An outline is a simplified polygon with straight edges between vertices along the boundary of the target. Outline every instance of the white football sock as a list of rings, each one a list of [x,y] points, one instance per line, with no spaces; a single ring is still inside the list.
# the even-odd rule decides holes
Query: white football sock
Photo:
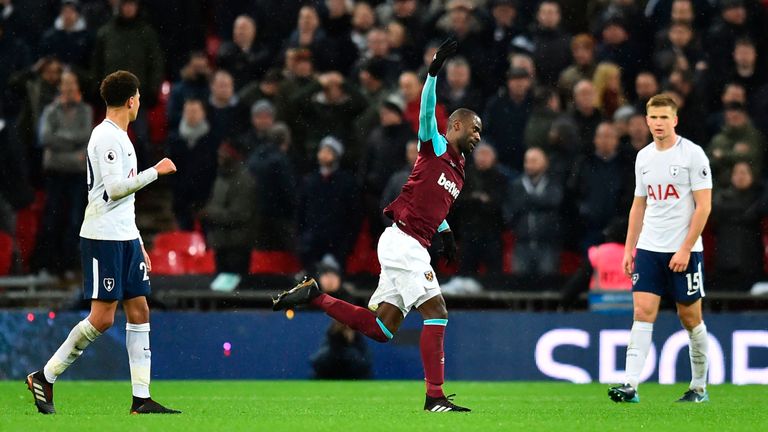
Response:
[[[639,381],[652,341],[653,323],[634,321],[630,335],[630,339],[626,353],[626,382],[636,389],[639,385]]]
[[[67,338],[49,360],[46,364],[43,370],[46,380],[51,383],[54,383],[57,377],[65,371],[73,362],[77,360],[87,346],[102,334],[85,318],[73,327]]]
[[[138,324],[126,323],[126,345],[128,353],[133,396],[144,398],[150,398],[149,390],[151,369],[151,355],[149,339],[150,323]]]
[[[691,366],[692,378],[690,385],[690,389],[699,390],[705,390],[708,370],[708,335],[706,326],[703,322],[688,332],[689,336],[689,353]]]

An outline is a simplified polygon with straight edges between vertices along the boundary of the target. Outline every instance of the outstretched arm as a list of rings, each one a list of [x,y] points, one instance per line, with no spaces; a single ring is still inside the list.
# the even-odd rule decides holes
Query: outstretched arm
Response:
[[[121,163],[117,163],[118,153],[114,150],[107,150],[104,154],[105,156],[98,159],[100,166],[103,180],[108,198],[114,201],[121,199],[139,190],[156,180],[159,176],[174,173],[176,170],[175,164],[168,158],[164,158],[153,167],[143,171],[132,177],[126,178],[122,172]],[[111,152],[111,156],[107,156],[107,152]]]
[[[422,91],[419,119],[419,125],[418,136],[419,140],[425,142],[431,140],[437,132],[437,123],[435,115],[436,97],[436,76],[428,75]]]
[[[454,54],[457,48],[457,41],[450,39],[446,39],[441,45],[436,52],[430,65],[427,78],[422,91],[419,120],[419,126],[418,137],[420,141],[427,141],[432,140],[437,133],[437,123],[435,115],[436,97],[436,77],[448,57]],[[432,145],[437,145],[434,141]]]

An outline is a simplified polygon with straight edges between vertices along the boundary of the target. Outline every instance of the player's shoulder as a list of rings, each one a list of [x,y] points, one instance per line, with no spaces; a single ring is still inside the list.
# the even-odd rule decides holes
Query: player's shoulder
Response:
[[[654,150],[654,143],[652,140],[651,142],[639,150],[636,157],[636,161],[641,162],[652,154]]]
[[[118,128],[112,123],[105,120],[100,123],[93,128],[92,132],[92,136],[97,137],[108,137],[112,136],[113,137],[118,135]]]
[[[703,150],[701,146],[686,138],[681,136],[680,138],[681,140],[681,146],[686,149],[690,151],[703,151]]]
[[[418,152],[423,156],[429,157],[436,156],[436,151],[435,146],[438,145],[439,147],[439,141],[435,140],[438,134],[436,134],[429,139],[425,140],[419,139],[419,143]]]
[[[93,135],[106,133],[107,131],[106,126],[109,126],[103,120],[102,122],[98,124],[92,129],[92,133]]]
[[[103,121],[93,129],[88,146],[88,152],[97,160],[103,159],[109,163],[113,163],[119,160],[125,151],[125,147],[122,142],[126,135],[113,123],[107,121]]]
[[[119,143],[125,134],[114,124],[106,120],[94,127],[91,136],[91,141],[96,144],[107,143]]]
[[[706,157],[705,151],[701,146],[686,138],[681,136],[680,138],[681,142],[680,143],[681,149],[684,154],[691,156]]]

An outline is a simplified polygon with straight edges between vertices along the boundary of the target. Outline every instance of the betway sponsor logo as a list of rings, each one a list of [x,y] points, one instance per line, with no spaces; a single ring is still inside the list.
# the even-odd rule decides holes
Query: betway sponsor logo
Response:
[[[445,173],[441,173],[441,175],[437,182],[439,186],[441,186],[452,195],[453,198],[456,199],[460,193],[460,189],[457,187],[455,182],[451,181],[446,178]]]

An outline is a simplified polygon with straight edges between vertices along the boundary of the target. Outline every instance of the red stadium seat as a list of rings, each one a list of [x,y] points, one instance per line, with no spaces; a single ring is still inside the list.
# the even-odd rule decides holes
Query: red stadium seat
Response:
[[[214,251],[208,250],[202,255],[189,256],[185,258],[185,269],[188,274],[212,274],[216,272],[215,255]]]
[[[12,262],[13,246],[13,238],[8,234],[4,232],[0,231],[0,276],[8,275],[10,272]]]
[[[583,259],[582,255],[576,252],[570,251],[562,251],[560,258],[560,262],[559,273],[563,275],[570,275],[576,272],[582,264]]]
[[[157,104],[148,111],[148,117],[150,140],[154,145],[158,146],[165,143],[168,133],[167,107],[171,85],[167,80],[162,83],[158,93]]]
[[[456,274],[458,270],[458,260],[452,263],[448,263],[446,259],[441,256],[437,261],[437,267],[435,270],[442,276],[452,276]]]
[[[206,248],[205,239],[201,233],[193,231],[170,231],[158,233],[154,240],[154,246],[150,254],[154,273],[167,275],[188,274],[210,274],[216,272],[215,265],[214,252]]]
[[[204,237],[201,233],[194,231],[168,231],[159,233],[155,236],[154,243],[154,250],[183,252],[184,254],[192,256],[201,256],[205,254],[206,250],[206,245]]]
[[[163,275],[181,275],[186,273],[181,255],[175,251],[167,250],[153,250],[148,252],[152,266],[152,274]]]
[[[249,271],[250,274],[277,274],[290,275],[298,272],[301,268],[299,261],[295,255],[287,251],[274,251],[252,250]]]
[[[36,240],[45,200],[45,193],[42,191],[37,191],[35,195],[35,199],[31,205],[17,212],[16,235],[17,244],[24,264],[24,269],[27,270],[31,256],[35,248]]]
[[[204,255],[192,256],[187,255],[174,251],[154,250],[149,252],[153,274],[164,275],[201,274],[212,274],[216,271],[214,251],[207,251]]]
[[[513,232],[507,229],[502,235],[503,260],[502,263],[503,269],[503,273],[507,274],[511,274],[513,269],[514,250],[516,238]]]
[[[346,270],[348,274],[357,274],[364,273],[378,275],[380,271],[380,267],[378,262],[377,253],[373,245],[375,244],[371,238],[369,225],[367,218],[363,223],[352,252],[347,260]]]

